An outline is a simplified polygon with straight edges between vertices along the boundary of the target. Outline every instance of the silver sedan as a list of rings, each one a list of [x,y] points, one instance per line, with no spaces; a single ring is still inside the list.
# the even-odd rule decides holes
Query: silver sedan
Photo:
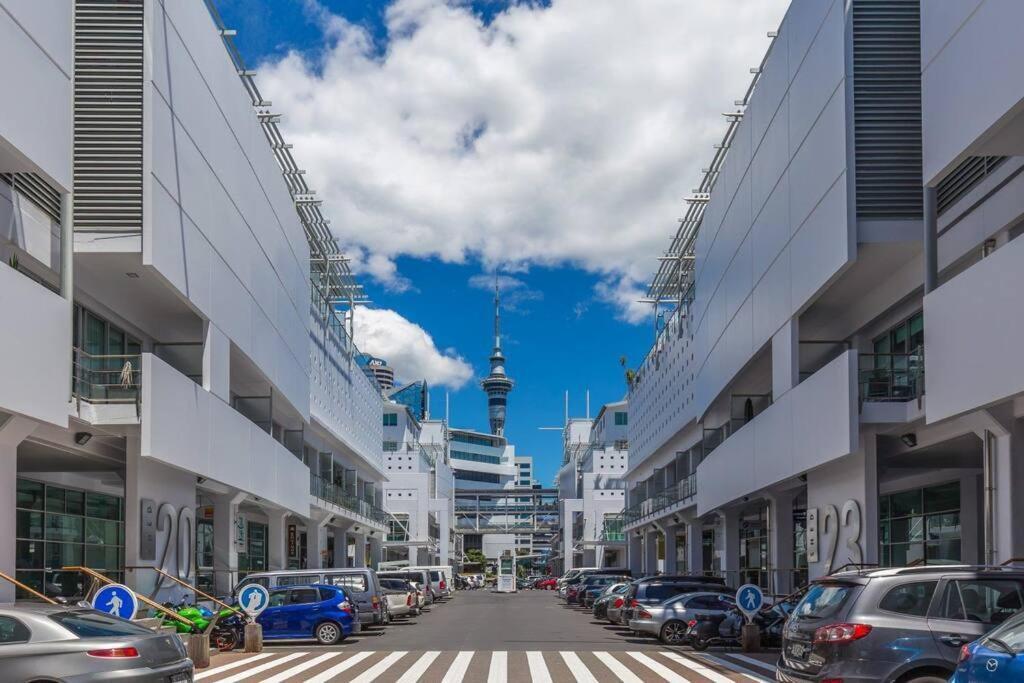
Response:
[[[715,592],[692,592],[678,595],[660,604],[639,607],[628,625],[631,630],[656,636],[666,645],[682,645],[687,639],[688,622],[699,615],[720,614],[735,607],[735,601],[732,595]]]
[[[19,605],[13,608],[0,608],[0,667],[5,681],[44,680],[71,680],[84,683],[115,680],[119,681],[175,683],[193,680],[193,666],[178,635],[152,631],[136,624],[92,609],[54,605]]]

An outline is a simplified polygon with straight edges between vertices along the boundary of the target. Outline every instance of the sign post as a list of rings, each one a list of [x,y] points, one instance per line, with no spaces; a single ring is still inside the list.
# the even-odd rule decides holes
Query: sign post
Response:
[[[516,592],[516,582],[515,559],[508,550],[499,560],[498,567],[497,592],[509,593]]]
[[[745,614],[746,622],[741,629],[741,644],[744,652],[756,652],[760,645],[760,635],[759,628],[753,621],[754,617],[762,607],[764,603],[764,596],[760,587],[753,584],[744,584],[736,591],[736,606]]]
[[[257,623],[256,619],[266,608],[269,604],[269,591],[260,584],[250,583],[241,588],[238,594],[238,604],[241,609],[254,620],[250,623],[246,624],[244,628],[244,651],[248,653],[255,653],[262,652],[263,642],[261,624]]]

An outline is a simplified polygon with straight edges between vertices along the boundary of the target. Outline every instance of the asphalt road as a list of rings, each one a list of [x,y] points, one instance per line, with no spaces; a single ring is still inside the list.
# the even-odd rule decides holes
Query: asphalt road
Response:
[[[203,683],[323,683],[342,681],[357,683],[591,683],[611,681],[626,683],[726,683],[773,680],[773,653],[748,657],[734,652],[695,653],[686,648],[664,648],[655,639],[634,636],[628,630],[593,620],[589,612],[563,604],[551,591],[526,591],[515,594],[499,594],[481,590],[459,592],[454,598],[413,619],[403,619],[390,626],[370,628],[336,646],[322,647],[311,641],[265,644],[264,653],[254,655],[237,652],[213,655],[210,668],[197,673],[196,680]]]

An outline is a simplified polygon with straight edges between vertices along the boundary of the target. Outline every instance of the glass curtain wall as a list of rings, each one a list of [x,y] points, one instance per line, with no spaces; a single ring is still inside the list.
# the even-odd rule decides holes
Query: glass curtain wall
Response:
[[[880,497],[880,563],[884,566],[905,566],[909,564],[933,564],[956,563],[961,561],[960,492],[959,480],[949,483],[895,493]]]
[[[739,584],[749,583],[768,588],[769,578],[769,509],[767,503],[743,512],[740,517],[739,537],[740,535],[739,564],[740,571]]]

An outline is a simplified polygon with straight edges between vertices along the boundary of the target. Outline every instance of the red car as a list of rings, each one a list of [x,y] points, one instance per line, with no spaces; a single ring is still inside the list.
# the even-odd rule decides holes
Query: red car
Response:
[[[549,578],[538,581],[535,586],[536,589],[551,590],[555,590],[557,582],[557,579],[553,578]]]

